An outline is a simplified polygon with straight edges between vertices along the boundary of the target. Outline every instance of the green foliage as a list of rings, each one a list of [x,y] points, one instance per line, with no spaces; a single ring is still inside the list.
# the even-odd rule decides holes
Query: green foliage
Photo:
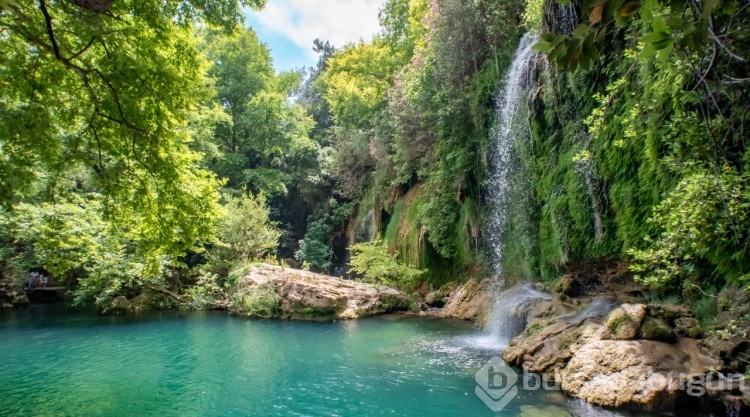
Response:
[[[243,286],[234,293],[231,302],[230,309],[237,313],[250,316],[264,318],[272,318],[277,317],[281,312],[280,301],[275,289],[270,283],[253,286]]]
[[[700,172],[686,176],[668,196],[655,209],[648,222],[654,223],[660,232],[656,237],[647,237],[646,250],[631,249],[628,253],[634,257],[633,270],[647,275],[636,277],[652,288],[660,289],[700,273],[699,264],[707,261],[717,266],[715,270],[729,281],[736,281],[750,270],[745,261],[748,255],[747,250],[741,243],[747,241],[747,229],[741,226],[750,222],[750,201],[745,187],[746,179],[734,173],[728,169],[719,176]]]
[[[320,272],[324,272],[330,270],[333,253],[332,246],[333,233],[338,230],[340,234],[344,219],[348,217],[352,211],[352,204],[340,204],[337,200],[332,198],[328,202],[328,210],[319,210],[308,222],[304,239],[299,241],[299,249],[295,254],[296,259],[303,261],[303,268]]]
[[[530,30],[535,30],[541,27],[543,18],[543,12],[544,0],[526,0],[526,3],[523,15],[523,22],[524,26]]]
[[[187,308],[194,310],[201,310],[209,308],[215,303],[225,298],[226,294],[224,289],[221,284],[221,278],[216,274],[204,270],[199,272],[198,277],[193,285],[184,292],[188,299]]]
[[[261,43],[252,29],[237,26],[231,33],[223,30],[204,30],[200,32],[201,48],[207,60],[212,63],[208,73],[214,80],[217,94],[215,98],[203,106],[208,109],[217,109],[220,105],[228,114],[222,118],[216,117],[210,120],[215,123],[203,129],[213,131],[202,136],[202,141],[195,145],[201,148],[212,148],[217,150],[205,155],[205,164],[219,176],[227,179],[227,187],[237,192],[250,191],[263,192],[269,195],[286,194],[290,185],[306,181],[317,174],[319,145],[309,138],[309,134],[314,124],[301,107],[289,101],[288,97],[301,81],[298,73],[276,74],[273,69],[269,49]]]
[[[73,194],[63,201],[34,205],[23,203],[16,205],[11,213],[6,213],[2,222],[8,226],[15,246],[22,249],[14,251],[6,260],[18,280],[22,280],[31,268],[41,267],[48,271],[56,283],[66,285],[71,280],[77,283],[75,294],[75,303],[82,303],[92,299],[101,305],[118,295],[125,289],[150,286],[161,286],[170,258],[163,252],[142,244],[134,230],[114,228],[101,218],[102,202],[96,197],[87,199]]]
[[[716,35],[724,30],[742,32],[741,25],[731,25],[732,21],[743,20],[741,16],[743,4],[739,1],[720,2],[716,1],[660,0],[579,0],[574,2],[588,18],[588,22],[581,23],[569,36],[550,33],[542,34],[542,41],[536,46],[538,50],[548,52],[550,59],[556,62],[559,67],[574,70],[578,67],[589,69],[592,63],[605,47],[612,32],[634,21],[642,24],[647,28],[639,35],[639,40],[643,45],[639,57],[650,58],[656,55],[662,61],[666,61],[675,50],[681,51],[687,56],[704,54],[708,41],[723,48],[727,54],[738,56]]]
[[[502,2],[487,0],[471,3],[449,0],[430,3],[418,0],[394,0],[386,3],[380,17],[385,30],[370,44],[361,44],[342,49],[329,60],[324,95],[331,107],[335,123],[331,130],[336,149],[333,172],[337,180],[336,192],[359,203],[361,212],[386,208],[391,214],[384,232],[388,246],[401,262],[417,267],[429,266],[432,271],[422,277],[439,282],[437,275],[469,267],[477,261],[480,209],[475,202],[480,200],[486,165],[485,155],[493,94],[516,45],[523,1]]]
[[[362,274],[365,281],[370,283],[383,285],[401,289],[407,291],[411,290],[416,284],[420,275],[426,271],[417,269],[401,263],[397,261],[396,256],[388,253],[387,246],[383,241],[378,239],[377,241],[357,244],[350,247],[352,254],[350,262],[351,268],[355,273]]]
[[[187,118],[199,100],[210,92],[203,83],[204,63],[198,56],[189,28],[191,20],[202,17],[211,22],[226,22],[239,18],[237,3],[226,1],[220,10],[184,2],[159,2],[117,1],[107,13],[95,14],[61,2],[46,3],[46,17],[40,3],[19,2],[0,14],[0,47],[5,53],[0,66],[0,146],[4,156],[0,161],[0,204],[9,205],[31,195],[32,183],[58,175],[63,167],[79,163],[93,168],[97,175],[92,177],[106,198],[101,201],[112,212],[110,219],[126,227],[138,216],[144,233],[153,237],[154,246],[181,243],[188,248],[209,233],[217,183],[196,165],[198,156],[187,150]]]
[[[716,4],[697,2],[686,5],[691,12],[677,20],[674,12],[682,13],[684,4],[655,1],[613,2],[574,2],[590,19],[569,36],[546,34],[537,49],[548,52],[547,57],[570,70],[582,65],[591,70],[566,73],[547,71],[540,78],[542,88],[532,104],[532,153],[521,154],[536,192],[529,205],[532,223],[530,243],[539,249],[520,257],[526,263],[537,258],[541,277],[554,277],[562,266],[604,256],[633,256],[636,273],[660,296],[679,294],[690,300],[702,299],[695,288],[720,287],[729,282],[743,282],[748,270],[739,260],[747,257],[747,151],[737,132],[747,124],[741,109],[748,104],[745,87],[721,81],[746,77],[747,72],[737,66],[742,58],[735,53],[741,39],[746,39],[748,20],[739,16],[732,1],[717,9]],[[516,232],[510,250],[522,240]],[[705,23],[713,21],[713,33],[708,33]],[[629,16],[615,15],[629,6]],[[576,126],[581,119],[586,123],[585,131]],[[513,219],[511,228],[520,223]]]
[[[263,195],[259,194],[258,196],[246,195],[239,197],[226,196],[225,214],[217,226],[216,235],[219,241],[212,254],[225,262],[238,262],[257,261],[274,252],[278,245],[281,234],[275,223],[269,219],[270,210]]]

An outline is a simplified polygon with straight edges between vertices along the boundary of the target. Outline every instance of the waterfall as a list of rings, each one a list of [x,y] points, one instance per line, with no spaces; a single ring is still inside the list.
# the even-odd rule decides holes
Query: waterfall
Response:
[[[529,283],[524,283],[513,287],[499,295],[495,302],[492,312],[487,323],[488,336],[488,342],[499,348],[503,348],[507,346],[512,338],[520,334],[526,328],[528,312],[535,302],[542,300],[548,300],[552,298],[549,294],[538,291]]]
[[[596,244],[601,243],[603,236],[603,227],[601,215],[602,211],[602,206],[599,197],[601,192],[599,188],[597,175],[591,157],[577,162],[577,169],[581,174],[583,176],[589,198],[592,208],[592,212],[594,223],[594,240]]]
[[[497,277],[501,275],[503,256],[503,242],[510,191],[510,171],[515,134],[522,128],[527,129],[527,123],[517,117],[520,109],[527,104],[536,57],[536,52],[531,48],[537,41],[537,35],[533,33],[526,33],[521,40],[506,78],[503,90],[496,96],[495,125],[491,138],[490,171],[487,204],[491,211],[486,233],[491,253],[491,263],[494,268],[493,274]]]
[[[572,2],[564,4],[558,4],[558,16],[560,20],[560,30],[565,34],[570,34],[576,27],[578,23],[578,17],[576,11]]]
[[[351,244],[357,243],[370,242],[374,240],[375,236],[375,222],[374,211],[371,209],[366,213],[364,217],[360,219],[359,223],[354,235],[354,242]]]
[[[575,314],[561,317],[563,319],[569,322],[580,322],[588,318],[597,317],[601,318],[604,317],[612,311],[617,305],[616,301],[612,299],[604,297],[600,297],[595,299],[583,310]]]
[[[535,33],[527,33],[522,37],[507,75],[502,89],[495,98],[495,125],[491,134],[490,155],[490,171],[486,204],[490,211],[486,234],[490,251],[490,261],[493,268],[494,286],[498,296],[494,301],[486,327],[487,333],[474,341],[481,347],[493,349],[506,347],[510,340],[522,331],[526,324],[526,313],[532,302],[550,296],[535,290],[529,283],[517,286],[501,294],[504,242],[511,191],[512,165],[516,141],[527,138],[529,134],[527,115],[528,102],[536,65],[536,53],[532,48],[538,38]]]

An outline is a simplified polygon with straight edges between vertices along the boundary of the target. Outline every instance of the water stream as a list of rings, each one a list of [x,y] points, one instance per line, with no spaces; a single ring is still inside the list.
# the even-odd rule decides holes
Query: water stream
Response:
[[[538,39],[536,33],[526,33],[521,40],[504,83],[504,87],[496,98],[495,128],[492,133],[490,155],[490,172],[488,186],[487,206],[490,212],[486,233],[490,250],[491,264],[494,268],[493,274],[499,278],[501,274],[504,246],[503,241],[506,229],[510,190],[510,178],[515,135],[521,128],[526,129],[528,123],[518,117],[519,111],[527,103],[532,80],[537,54],[532,48]]]
[[[526,326],[528,313],[533,304],[538,301],[552,299],[549,294],[536,290],[531,283],[525,283],[513,287],[499,294],[496,299],[485,329],[486,333],[476,337],[474,342],[477,346],[498,351],[502,350],[507,347],[511,339],[520,334]]]
[[[576,12],[575,7],[572,2],[568,3],[563,4],[557,3],[558,11],[558,16],[560,20],[560,28],[564,34],[570,34],[575,28],[578,24],[578,17]]]

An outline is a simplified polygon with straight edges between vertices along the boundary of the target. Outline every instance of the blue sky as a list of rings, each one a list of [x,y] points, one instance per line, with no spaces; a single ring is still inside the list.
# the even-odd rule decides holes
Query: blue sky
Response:
[[[271,50],[275,68],[279,71],[300,67],[315,66],[318,57],[312,49],[313,39],[318,38],[324,41],[328,40],[338,48],[345,44],[362,40],[369,41],[379,30],[377,15],[385,0],[269,0],[266,6],[261,12],[247,11],[247,24],[256,31],[261,41],[266,43]]]

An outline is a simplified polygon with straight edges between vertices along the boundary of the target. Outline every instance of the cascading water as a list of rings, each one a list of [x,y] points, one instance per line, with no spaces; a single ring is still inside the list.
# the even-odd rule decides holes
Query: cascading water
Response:
[[[561,318],[569,322],[579,322],[591,317],[604,317],[618,305],[615,300],[603,297],[595,299],[584,309],[576,314],[562,317]]]
[[[533,303],[540,300],[547,300],[551,299],[551,295],[535,290],[531,283],[524,283],[513,287],[499,295],[495,302],[493,309],[488,321],[487,328],[488,332],[487,341],[489,346],[500,348],[506,348],[512,338],[520,334],[526,328],[528,312]]]
[[[510,169],[512,160],[513,144],[517,133],[521,127],[526,127],[526,123],[517,117],[522,104],[527,103],[533,71],[536,60],[536,53],[532,48],[537,41],[537,35],[533,33],[526,33],[522,38],[509,71],[506,77],[504,89],[496,98],[496,125],[493,131],[492,136],[490,163],[491,167],[489,182],[487,204],[491,211],[486,233],[491,253],[491,260],[494,267],[494,275],[499,278],[502,267],[503,255],[503,240],[506,227],[506,216],[509,203],[510,187]]]
[[[558,3],[558,16],[560,20],[560,30],[566,34],[570,34],[574,30],[578,23],[578,17],[576,11],[572,2],[563,4]]]
[[[594,225],[595,243],[597,244],[601,243],[603,236],[603,227],[601,215],[602,211],[602,205],[599,197],[601,193],[599,185],[598,186],[599,181],[591,158],[586,158],[577,162],[577,170],[583,177],[589,198],[591,202]]]
[[[503,253],[509,203],[511,192],[511,169],[515,142],[528,136],[528,125],[523,116],[533,84],[537,53],[532,49],[538,38],[535,33],[526,33],[521,40],[505,80],[504,89],[496,96],[496,124],[492,134],[489,186],[487,203],[491,213],[487,228],[487,233],[493,270],[496,297],[487,325],[488,334],[478,338],[474,341],[482,347],[494,349],[506,347],[510,340],[522,331],[526,323],[526,311],[531,302],[549,296],[533,289],[530,284],[519,285],[500,295],[503,283],[502,274]]]
[[[358,243],[371,242],[375,237],[375,227],[374,214],[373,210],[369,210],[366,214],[361,220],[356,230],[354,238],[356,240],[352,243]]]

